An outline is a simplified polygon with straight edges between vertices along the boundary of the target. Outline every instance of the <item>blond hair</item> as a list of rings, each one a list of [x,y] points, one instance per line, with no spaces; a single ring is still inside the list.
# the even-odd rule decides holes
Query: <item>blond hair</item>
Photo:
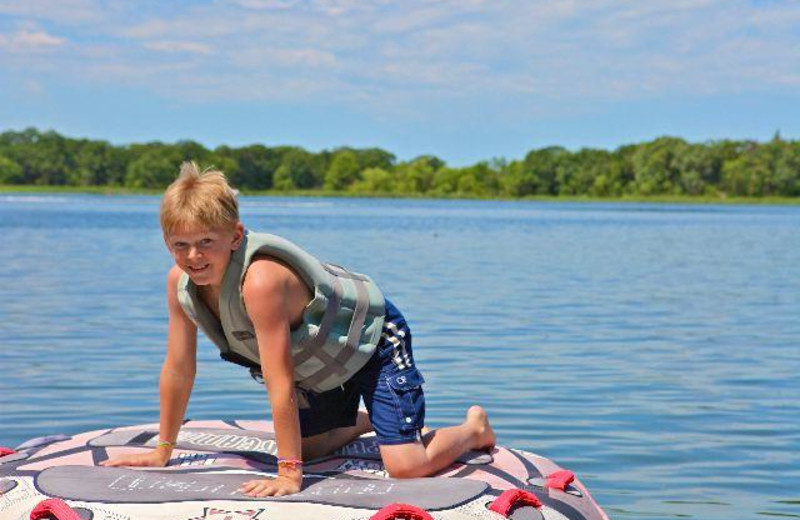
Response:
[[[179,230],[201,227],[210,229],[233,228],[239,220],[238,204],[235,190],[231,188],[222,172],[210,168],[200,172],[195,162],[185,162],[181,165],[179,177],[166,189],[161,202],[160,217],[161,226],[164,233],[170,233]]]

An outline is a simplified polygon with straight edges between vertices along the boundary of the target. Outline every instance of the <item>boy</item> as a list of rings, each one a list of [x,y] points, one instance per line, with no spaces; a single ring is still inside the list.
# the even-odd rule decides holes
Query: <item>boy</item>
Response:
[[[126,456],[103,463],[107,466],[165,466],[169,460],[184,416],[195,377],[197,329],[201,328],[220,349],[222,358],[246,366],[263,377],[272,409],[278,456],[278,478],[249,481],[241,489],[249,496],[280,496],[299,492],[302,482],[302,461],[329,454],[362,434],[375,429],[385,470],[394,478],[429,476],[451,464],[468,450],[493,448],[495,438],[483,408],[471,406],[462,424],[423,433],[424,411],[423,379],[414,364],[410,331],[402,315],[383,295],[370,278],[320,261],[281,237],[246,231],[239,220],[237,197],[220,171],[199,171],[194,163],[183,163],[179,178],[165,192],[161,207],[161,224],[166,244],[176,263],[167,276],[169,322],[167,353],[160,377],[160,436],[156,449],[146,454]],[[359,399],[363,397],[368,414],[358,411]]]

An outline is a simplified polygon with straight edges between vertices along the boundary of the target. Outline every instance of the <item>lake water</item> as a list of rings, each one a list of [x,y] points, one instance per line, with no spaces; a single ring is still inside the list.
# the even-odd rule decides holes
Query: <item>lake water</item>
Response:
[[[251,228],[285,236],[322,258],[370,274],[406,315],[415,334],[415,356],[427,380],[428,425],[457,423],[468,405],[479,402],[488,409],[502,444],[536,451],[577,472],[612,518],[729,520],[776,516],[800,518],[800,207],[704,206],[461,201],[310,199],[244,197],[242,219]],[[0,445],[13,446],[33,436],[158,421],[157,380],[165,346],[164,276],[171,264],[158,228],[157,197],[0,195]],[[210,342],[200,343],[198,377],[187,415],[193,418],[265,418],[269,413],[265,392],[240,368],[221,362]]]

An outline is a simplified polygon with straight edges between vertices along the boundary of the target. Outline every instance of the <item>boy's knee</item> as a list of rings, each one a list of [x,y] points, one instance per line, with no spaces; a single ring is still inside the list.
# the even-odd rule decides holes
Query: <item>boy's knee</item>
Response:
[[[403,479],[408,478],[424,477],[428,475],[427,466],[427,459],[421,459],[414,457],[389,456],[383,458],[384,467],[391,478]]]
[[[402,479],[413,478],[425,476],[424,472],[420,471],[420,468],[409,465],[397,464],[399,465],[385,464],[385,466],[390,478]]]

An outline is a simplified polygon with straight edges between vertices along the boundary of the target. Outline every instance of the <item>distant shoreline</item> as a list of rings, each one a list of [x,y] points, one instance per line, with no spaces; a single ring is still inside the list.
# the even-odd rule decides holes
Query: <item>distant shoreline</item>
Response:
[[[679,137],[663,136],[647,142],[623,145],[613,150],[583,148],[573,152],[559,145],[533,149],[518,159],[495,158],[464,167],[451,167],[434,155],[424,155],[408,161],[398,161],[394,153],[378,148],[343,147],[312,153],[300,147],[254,144],[236,148],[224,145],[211,150],[194,141],[180,141],[171,144],[158,141],[117,146],[101,140],[75,139],[53,132],[30,129],[0,132],[0,186],[73,186],[86,193],[156,193],[174,181],[183,161],[193,160],[202,168],[213,168],[225,173],[231,184],[243,192],[276,195],[355,197],[381,196],[418,198],[586,201],[603,200],[697,203],[791,203],[800,196],[800,140],[783,140],[778,133],[767,142],[724,140],[693,144]]]
[[[625,203],[689,204],[700,205],[715,204],[734,205],[800,205],[800,197],[735,197],[670,195],[646,196],[597,197],[593,196],[528,196],[524,197],[474,196],[432,196],[420,194],[376,193],[369,194],[327,190],[241,190],[241,194],[246,196],[293,197],[310,198],[327,197],[332,198],[387,198],[437,200],[493,200],[530,202]],[[0,185],[0,194],[88,194],[113,196],[120,195],[159,195],[163,193],[163,189],[129,188],[118,186],[54,186],[32,185]]]

